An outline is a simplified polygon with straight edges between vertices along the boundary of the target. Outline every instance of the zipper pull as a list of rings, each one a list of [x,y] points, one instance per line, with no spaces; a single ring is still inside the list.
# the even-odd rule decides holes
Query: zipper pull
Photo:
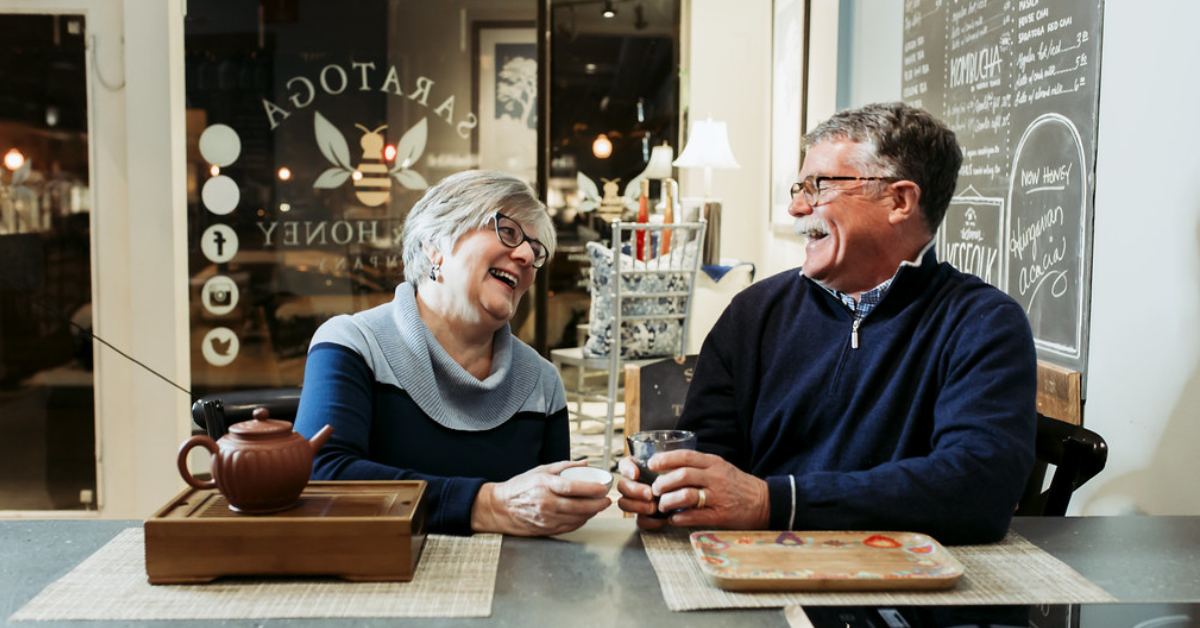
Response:
[[[862,320],[861,318],[856,318],[853,322],[852,326],[851,339],[851,348],[855,349],[859,348],[859,334],[858,330]]]

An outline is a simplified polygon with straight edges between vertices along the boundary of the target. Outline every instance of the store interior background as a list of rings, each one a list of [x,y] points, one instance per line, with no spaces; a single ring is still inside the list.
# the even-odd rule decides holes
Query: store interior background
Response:
[[[1200,202],[1191,182],[1200,179],[1200,157],[1191,146],[1200,135],[1200,122],[1188,104],[1200,100],[1200,86],[1186,79],[1185,63],[1200,56],[1200,42],[1190,31],[1200,17],[1200,6],[1181,0],[1146,7],[1118,1],[1105,2],[1096,181],[1090,345],[1084,425],[1106,437],[1111,451],[1106,471],[1076,493],[1071,510],[1077,514],[1200,514],[1200,493],[1191,486],[1200,466],[1192,450],[1200,438],[1200,334],[1193,322],[1200,313]],[[85,14],[97,63],[89,69],[93,230],[94,331],[175,381],[190,381],[189,317],[186,207],[183,2],[155,0],[0,0],[0,12],[73,13]],[[756,263],[759,279],[802,263],[802,244],[784,230],[773,229],[768,215],[772,134],[770,109],[772,1],[684,0],[681,21],[684,76],[681,99],[692,114],[725,120],[740,169],[713,172],[713,192],[723,200],[722,255]],[[98,515],[108,517],[145,517],[182,485],[173,471],[176,446],[190,433],[189,397],[110,351],[97,349],[95,365]],[[819,120],[838,108],[899,97],[902,0],[813,0],[809,120]],[[121,77],[125,88],[114,92],[97,84],[96,68],[111,80]],[[698,174],[682,171],[681,188],[698,189]],[[75,511],[54,516],[97,516]]]

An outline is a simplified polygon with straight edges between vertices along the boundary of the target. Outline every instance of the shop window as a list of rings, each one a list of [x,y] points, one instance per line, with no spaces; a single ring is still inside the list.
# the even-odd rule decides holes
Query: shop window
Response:
[[[300,385],[309,339],[326,319],[390,301],[403,272],[398,238],[407,212],[429,186],[451,174],[471,168],[502,169],[537,183],[537,4],[535,0],[461,1],[391,0],[191,0],[188,5],[185,28],[192,366],[193,392]],[[533,342],[532,299],[527,296],[512,325],[522,339]]]
[[[96,488],[95,421],[92,360],[91,207],[89,185],[89,135],[85,49],[85,20],[79,15],[0,15],[0,41],[4,41],[4,54],[0,56],[0,221],[0,510],[56,510],[92,508]]]

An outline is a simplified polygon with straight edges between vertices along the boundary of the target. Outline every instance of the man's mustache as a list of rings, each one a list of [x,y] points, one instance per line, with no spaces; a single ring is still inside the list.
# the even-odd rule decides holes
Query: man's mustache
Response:
[[[793,231],[796,235],[805,236],[811,231],[815,229],[820,230],[827,233],[829,230],[828,225],[825,220],[814,214],[810,214],[796,219],[793,225]]]

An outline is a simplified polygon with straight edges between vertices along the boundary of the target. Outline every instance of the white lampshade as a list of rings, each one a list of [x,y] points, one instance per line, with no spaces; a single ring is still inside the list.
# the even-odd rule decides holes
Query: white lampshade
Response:
[[[673,150],[668,144],[652,147],[650,159],[642,175],[649,179],[664,179],[672,176],[672,168]]]
[[[674,165],[683,168],[735,169],[740,167],[733,155],[729,143],[726,122],[708,119],[692,121],[687,143],[679,158],[675,160]]]

